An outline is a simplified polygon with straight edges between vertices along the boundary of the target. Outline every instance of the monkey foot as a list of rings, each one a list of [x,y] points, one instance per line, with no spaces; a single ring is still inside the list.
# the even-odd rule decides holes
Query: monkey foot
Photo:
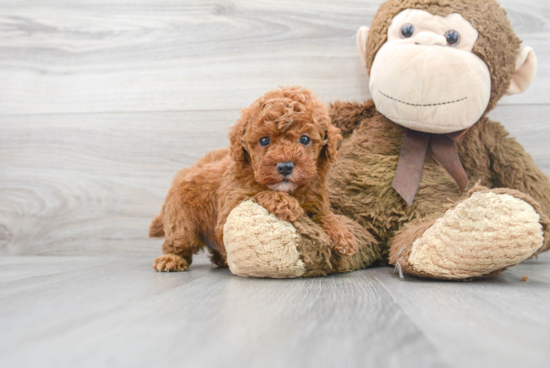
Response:
[[[403,266],[414,275],[445,279],[465,279],[495,274],[532,256],[543,246],[543,227],[540,216],[532,205],[520,198],[526,196],[518,192],[510,190],[485,190],[475,192],[469,197],[436,221],[413,244],[408,257]]]
[[[306,273],[306,268],[297,249],[298,239],[296,228],[290,223],[279,219],[254,201],[249,200],[242,203],[231,212],[224,227],[224,242],[227,253],[227,263],[232,273],[245,277],[290,278],[300,277]]]
[[[153,269],[159,272],[173,272],[188,271],[188,262],[182,257],[178,255],[174,254],[166,254],[156,258],[154,262]]]

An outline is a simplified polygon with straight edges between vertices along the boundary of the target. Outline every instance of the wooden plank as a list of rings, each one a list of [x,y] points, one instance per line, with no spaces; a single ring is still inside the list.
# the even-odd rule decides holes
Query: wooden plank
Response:
[[[547,105],[511,105],[509,106],[499,106],[493,111],[489,113],[489,118],[504,125],[510,133],[511,136],[516,138],[524,147],[527,152],[531,155],[538,166],[547,176],[550,176],[550,148],[547,142],[550,135],[550,125],[547,120],[550,115],[550,107]]]
[[[24,282],[28,279],[43,280],[49,276],[56,275],[79,269],[92,267],[105,264],[105,259],[98,257],[88,257],[84,259],[80,258],[76,263],[74,257],[48,257],[44,259],[33,257],[19,257],[13,256],[11,257],[0,257],[0,267],[1,271],[0,290],[4,290],[3,287],[12,286],[18,282],[22,281]]]
[[[169,365],[176,361],[192,367],[240,367],[244,366],[293,367],[315,366],[444,367],[484,366],[489,367],[547,367],[550,360],[547,342],[550,337],[550,317],[546,311],[550,297],[549,254],[544,254],[537,260],[530,260],[494,278],[470,282],[447,282],[420,280],[408,277],[402,281],[391,268],[377,268],[329,277],[298,280],[276,280],[246,279],[231,275],[227,269],[212,268],[205,256],[199,257],[189,272],[162,274],[151,271],[149,258],[107,257],[69,257],[75,266],[82,265],[82,271],[59,269],[59,279],[48,283],[37,278],[14,281],[10,288],[0,287],[0,365],[12,367],[43,367],[76,366],[80,367]],[[34,272],[43,268],[47,274],[60,257],[0,257],[0,264],[22,265],[33,264]],[[523,283],[517,275],[527,273],[533,278]],[[87,267],[96,259],[104,260],[103,266]],[[5,274],[4,268],[0,267],[0,281]]]
[[[0,117],[0,180],[0,254],[62,254],[67,255],[90,254],[159,254],[161,240],[147,240],[148,226],[153,217],[159,212],[172,178],[179,169],[190,165],[210,150],[228,146],[227,134],[238,115],[238,111],[214,111],[206,112],[136,114],[22,116]]]
[[[105,0],[73,1],[59,0],[46,2],[1,0],[0,29],[0,114],[30,114],[238,109],[249,104],[262,93],[278,85],[303,84],[316,91],[325,102],[338,99],[361,100],[369,97],[367,71],[361,66],[355,45],[355,33],[360,26],[369,24],[382,0],[317,1],[313,0],[289,1],[195,1],[145,0],[115,3]],[[537,104],[550,102],[546,88],[550,83],[550,50],[547,46],[550,3],[532,0],[502,0],[518,35],[539,53],[539,74],[528,93],[504,99],[503,104]]]
[[[538,261],[532,260],[512,268],[497,277],[473,282],[456,282],[428,281],[407,277],[405,281],[389,276],[390,270],[370,270],[370,275],[378,279],[403,310],[430,339],[441,353],[455,365],[459,367],[474,366],[499,367],[547,367],[550,362],[550,353],[547,348],[550,337],[550,317],[547,311],[547,306],[550,301],[550,280],[547,272],[538,270],[547,270],[550,265],[550,254],[543,254]],[[527,282],[520,281],[520,274],[532,275],[533,279]]]
[[[272,280],[246,279],[231,275],[227,269],[212,269],[203,256],[192,267],[190,272],[165,274],[155,273],[150,269],[150,259],[119,258],[116,266],[113,258],[106,258],[105,267],[96,269],[94,273],[67,273],[69,277],[45,287],[37,282],[35,287],[4,295],[0,288],[0,365],[9,367],[110,366],[166,366],[178,362],[191,367],[301,367],[308,366],[445,367],[449,366],[416,324],[407,317],[379,283],[364,272],[315,279],[293,280]],[[40,257],[46,264],[48,257]]]
[[[0,116],[0,224],[0,254],[47,254],[51,255],[112,254],[146,254],[152,256],[159,254],[161,241],[147,239],[148,224],[159,210],[172,178],[179,169],[192,164],[209,150],[228,146],[227,132],[238,116],[238,110],[185,112],[10,116]],[[550,127],[544,118],[550,115],[550,105],[500,106],[490,116],[495,120],[500,121],[514,133],[546,174],[550,176],[550,149],[543,137],[550,137]]]

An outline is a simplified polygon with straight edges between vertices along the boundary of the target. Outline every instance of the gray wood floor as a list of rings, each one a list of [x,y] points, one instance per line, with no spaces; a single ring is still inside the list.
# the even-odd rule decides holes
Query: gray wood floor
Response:
[[[292,280],[245,279],[233,275],[226,269],[214,268],[203,255],[187,273],[157,273],[150,269],[150,257],[0,257],[0,367],[160,367],[173,366],[196,367],[458,367],[548,367],[550,362],[550,256],[546,255],[513,268],[496,278],[474,282],[433,282],[414,279],[400,280],[391,268],[378,268],[323,278]],[[527,282],[519,281],[522,275],[530,276]]]
[[[212,149],[227,146],[227,133],[242,108],[276,85],[302,84],[314,90],[323,101],[369,99],[368,78],[355,49],[355,30],[369,24],[382,0],[236,0],[232,1],[182,0],[0,0],[0,367],[126,367],[130,366],[255,367],[542,367],[550,367],[550,254],[524,263],[492,279],[469,283],[431,282],[414,279],[400,280],[386,267],[329,277],[303,280],[256,280],[239,278],[212,266],[202,256],[188,273],[158,274],[149,269],[153,258],[160,253],[160,241],[147,239],[148,223],[159,210],[174,173]],[[526,94],[505,98],[490,116],[503,123],[525,147],[546,174],[550,175],[550,2],[537,0],[501,0],[518,35],[538,53],[539,74]],[[520,282],[521,275],[529,276],[529,282]]]

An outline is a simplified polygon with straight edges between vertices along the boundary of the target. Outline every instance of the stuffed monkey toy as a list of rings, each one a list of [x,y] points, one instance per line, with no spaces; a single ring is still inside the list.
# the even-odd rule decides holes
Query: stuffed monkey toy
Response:
[[[535,74],[537,62],[533,50],[527,47],[520,48],[520,41],[513,31],[504,11],[495,0],[389,0],[381,5],[370,28],[364,27],[359,30],[357,40],[361,57],[369,73],[372,99],[363,103],[337,102],[331,105],[332,123],[341,129],[344,137],[338,160],[331,171],[329,185],[332,210],[341,216],[355,238],[358,250],[352,255],[342,255],[331,251],[329,239],[320,227],[304,216],[291,223],[279,220],[256,203],[246,200],[232,211],[224,227],[224,241],[229,268],[236,275],[274,278],[315,276],[350,271],[375,265],[392,264],[403,274],[436,279],[464,280],[493,275],[549,248],[550,183],[523,148],[500,124],[489,120],[487,115],[504,95],[520,93],[527,89]]]

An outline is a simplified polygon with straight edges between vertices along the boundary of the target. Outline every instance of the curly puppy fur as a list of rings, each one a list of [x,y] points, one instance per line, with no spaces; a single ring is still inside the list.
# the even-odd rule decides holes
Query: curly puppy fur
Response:
[[[185,271],[192,260],[192,255],[207,246],[211,253],[212,262],[220,266],[226,266],[226,254],[223,242],[223,227],[230,212],[243,200],[252,198],[282,220],[294,221],[304,214],[320,225],[330,239],[331,248],[343,254],[353,254],[356,250],[354,237],[340,219],[331,212],[326,177],[331,165],[337,158],[339,145],[342,139],[338,128],[333,127],[324,105],[314,97],[310,91],[302,87],[296,86],[288,88],[280,88],[268,92],[242,111],[241,116],[229,134],[231,148],[210,152],[193,167],[184,169],[177,174],[165,200],[161,213],[154,219],[150,227],[150,237],[166,237],[162,248],[165,255],[156,259],[153,268],[158,271]],[[289,174],[280,168],[280,163],[293,163],[293,169]]]

